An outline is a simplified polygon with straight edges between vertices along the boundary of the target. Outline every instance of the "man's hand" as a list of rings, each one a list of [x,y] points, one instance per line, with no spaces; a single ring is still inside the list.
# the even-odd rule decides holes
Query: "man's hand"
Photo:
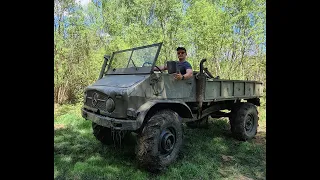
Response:
[[[179,80],[181,80],[182,79],[182,75],[179,73],[180,74],[174,73],[173,72],[174,78],[174,79]]]

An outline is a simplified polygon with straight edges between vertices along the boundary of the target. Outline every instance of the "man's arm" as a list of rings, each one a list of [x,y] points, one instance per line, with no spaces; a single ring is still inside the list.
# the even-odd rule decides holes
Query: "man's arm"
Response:
[[[191,69],[186,69],[186,74],[182,75],[184,76],[184,79],[188,79],[192,77],[193,75],[193,70]]]
[[[183,79],[188,79],[192,77],[193,76],[193,72],[191,64],[188,62],[187,61],[185,66],[186,70],[186,74],[182,75],[184,76]],[[182,77],[181,78],[182,80]]]
[[[180,80],[182,80],[182,77],[184,81],[185,80],[191,78],[193,75],[193,70],[191,69],[186,69],[186,74],[183,75],[179,73],[180,74],[175,73],[173,74],[175,79]]]

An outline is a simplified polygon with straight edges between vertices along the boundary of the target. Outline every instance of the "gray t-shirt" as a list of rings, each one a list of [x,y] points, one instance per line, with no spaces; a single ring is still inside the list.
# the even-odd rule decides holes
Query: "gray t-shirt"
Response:
[[[180,69],[180,73],[183,75],[186,74],[186,70],[188,69],[192,69],[192,67],[189,62],[185,61],[182,62],[178,61],[177,62],[177,67],[179,71]]]

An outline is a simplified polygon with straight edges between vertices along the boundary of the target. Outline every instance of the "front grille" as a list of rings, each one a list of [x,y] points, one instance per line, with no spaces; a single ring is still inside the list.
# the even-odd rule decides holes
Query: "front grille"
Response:
[[[87,91],[87,97],[92,97],[94,93],[98,93],[99,94],[99,98],[106,100],[107,100],[108,96],[105,94],[99,91],[94,90],[91,90]]]
[[[96,108],[103,111],[106,111],[106,102],[108,98],[109,97],[105,94],[101,92],[93,90],[89,90],[88,92],[87,90],[87,95],[85,105],[89,106],[90,107]],[[94,99],[94,94],[96,97]],[[93,101],[93,99],[97,100],[95,101]]]

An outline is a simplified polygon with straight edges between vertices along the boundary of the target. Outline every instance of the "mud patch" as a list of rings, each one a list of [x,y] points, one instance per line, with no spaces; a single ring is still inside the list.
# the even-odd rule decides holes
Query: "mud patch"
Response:
[[[66,125],[60,124],[56,124],[58,125],[54,125],[54,130],[63,129],[67,128],[64,126]]]
[[[247,177],[243,175],[240,175],[236,178],[239,180],[254,180],[251,178]]]
[[[235,157],[231,156],[222,155],[222,158],[224,162],[226,162],[234,160],[234,158]]]
[[[258,132],[254,139],[253,140],[254,143],[257,144],[266,144],[266,133],[264,132],[260,132],[262,131]]]

